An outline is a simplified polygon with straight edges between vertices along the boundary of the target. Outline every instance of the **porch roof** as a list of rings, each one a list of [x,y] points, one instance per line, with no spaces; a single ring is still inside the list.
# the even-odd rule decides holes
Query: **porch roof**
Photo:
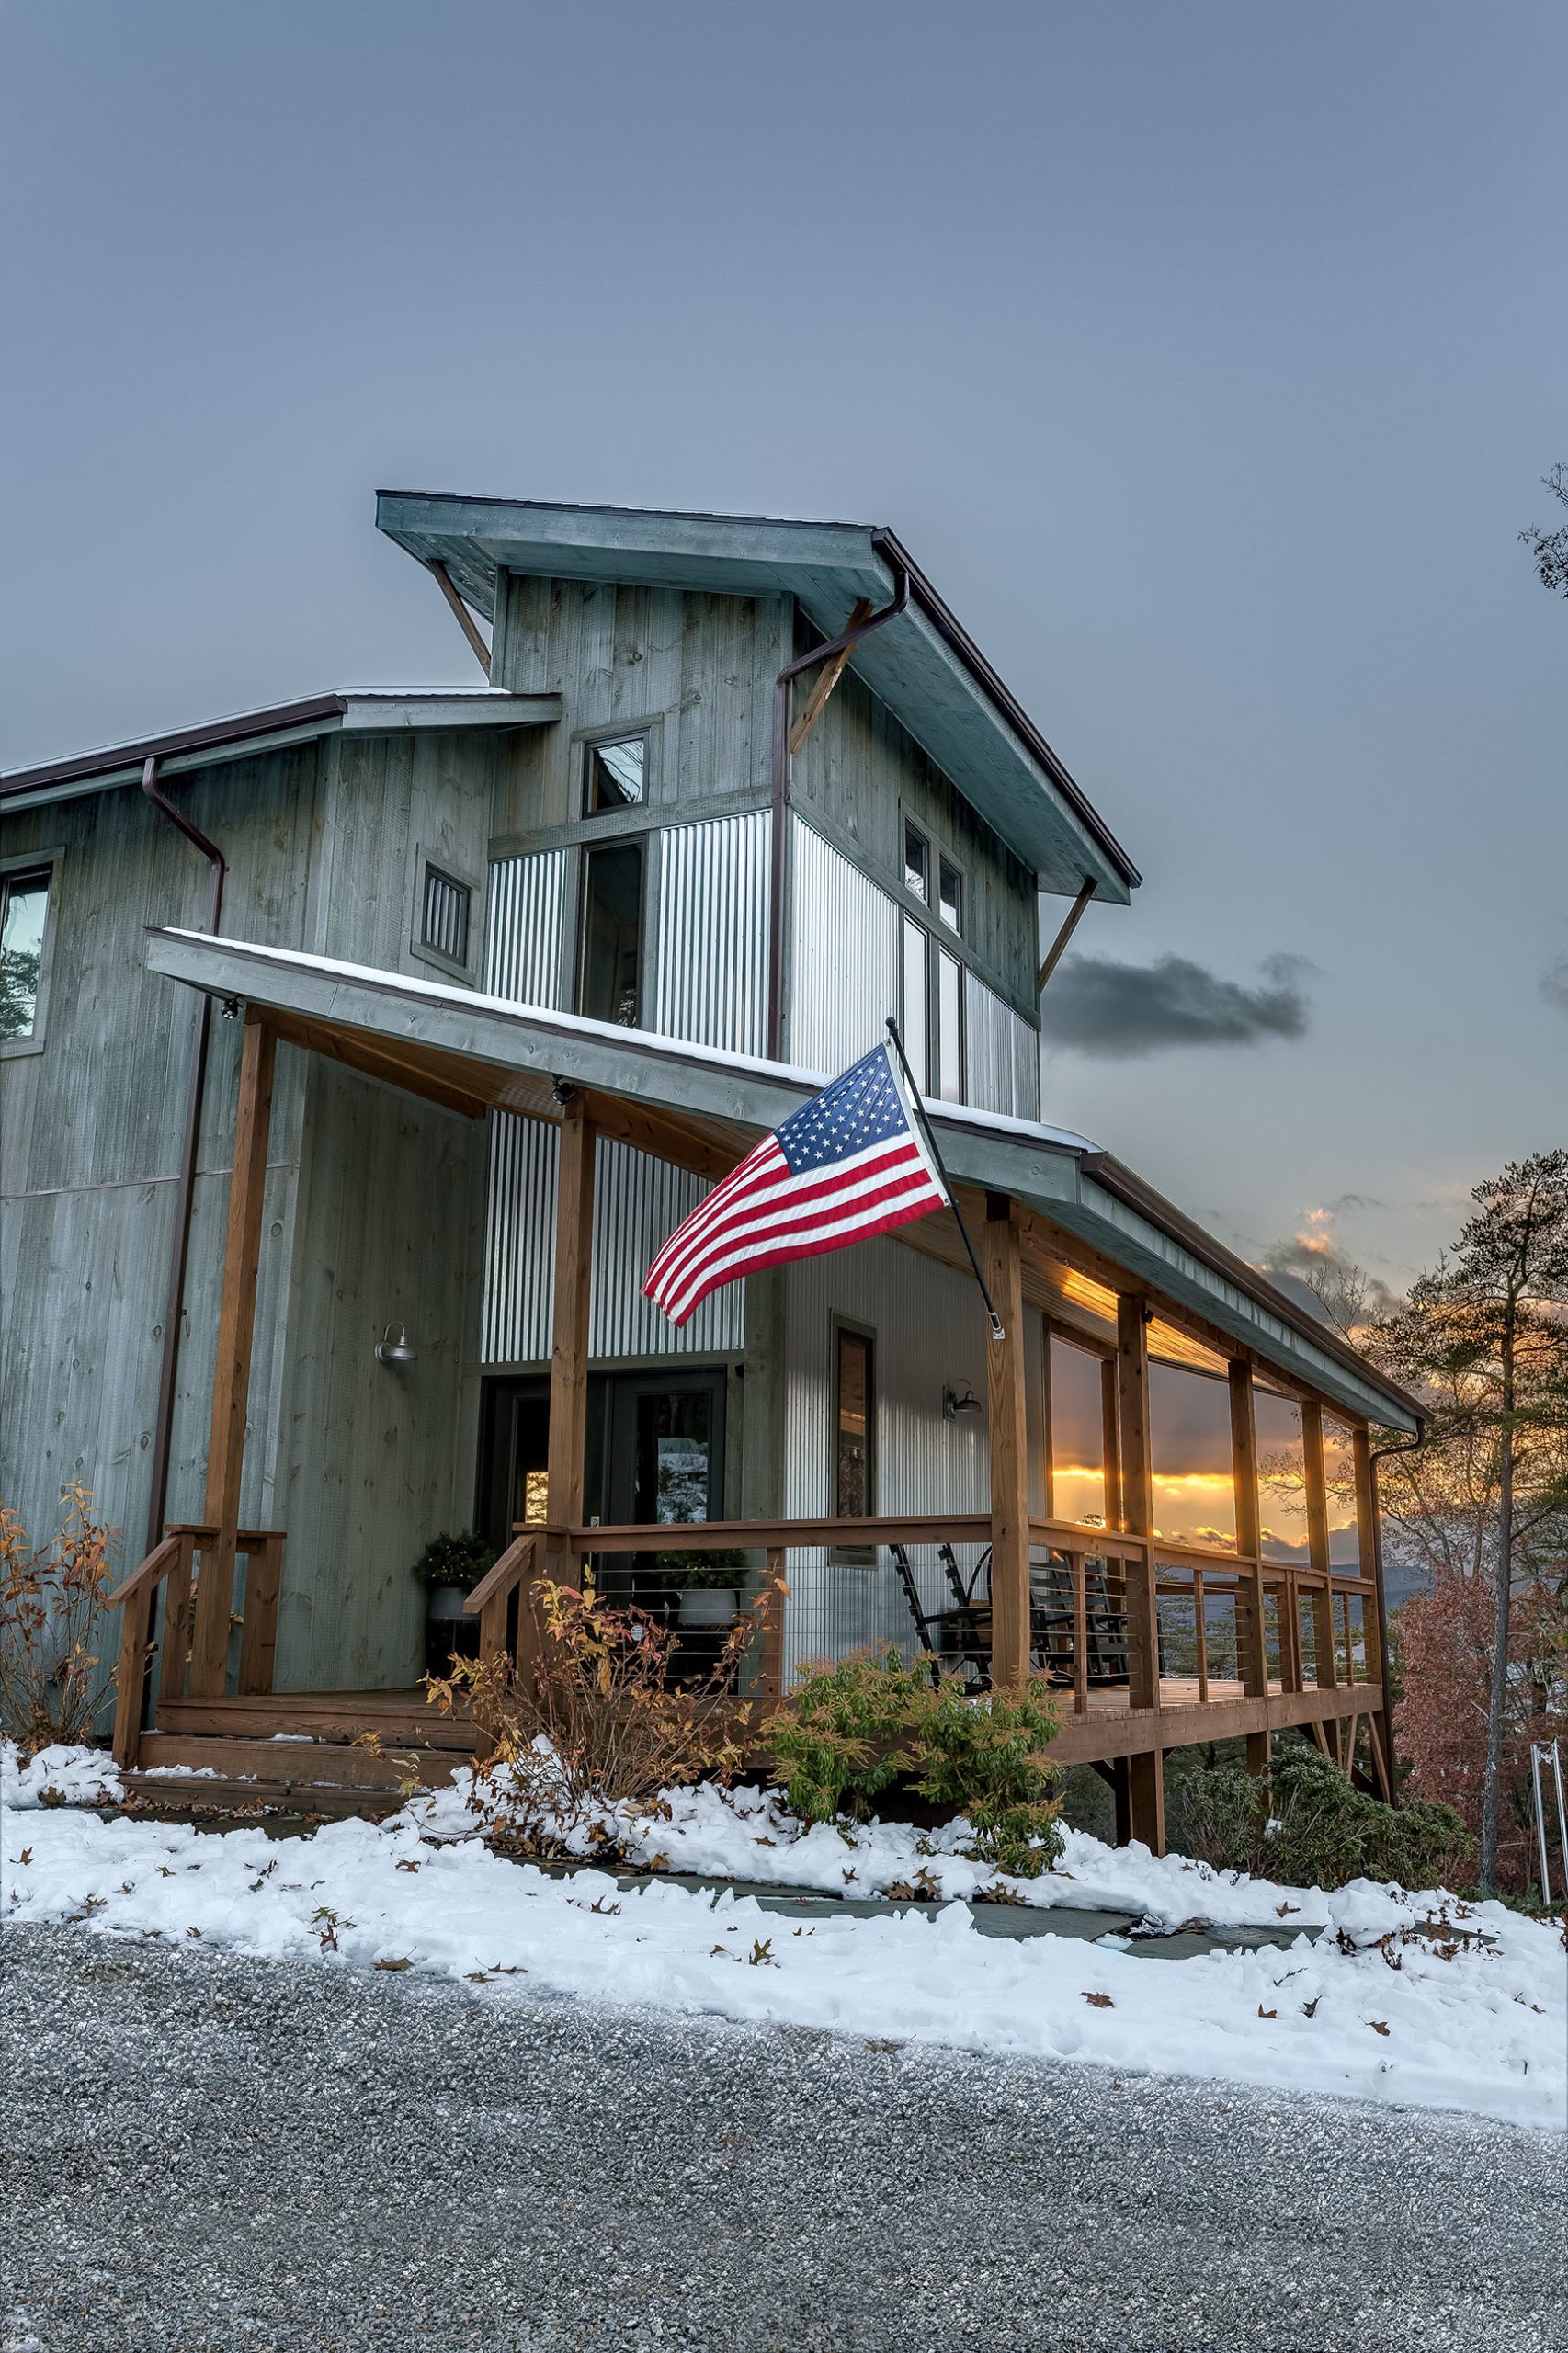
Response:
[[[706,1175],[717,1176],[819,1088],[828,1075],[483,995],[466,988],[294,951],[176,929],[150,927],[145,955],[150,969],[211,995],[265,1008],[285,1039],[474,1118],[494,1107],[544,1120],[558,1119],[557,1080],[588,1091],[600,1131]],[[1153,1352],[1217,1368],[1227,1351],[1247,1354],[1353,1415],[1410,1432],[1420,1425],[1419,1404],[1377,1374],[1336,1332],[1316,1322],[1090,1140],[1064,1130],[954,1105],[930,1105],[930,1117],[956,1185],[1009,1194],[1039,1218],[1044,1238],[1035,1261],[1048,1290],[1062,1279],[1065,1321],[1096,1322],[1106,1290],[1145,1285],[1171,1312],[1170,1340],[1189,1342]],[[937,1218],[904,1230],[904,1238],[945,1256]]]
[[[842,630],[858,598],[887,605],[903,573],[912,591],[904,611],[855,646],[851,665],[1050,892],[1075,895],[1091,877],[1099,899],[1125,904],[1142,878],[1127,852],[959,620],[892,531],[871,524],[791,520],[384,490],[378,493],[377,527],[422,563],[439,562],[469,603],[493,619],[500,576],[505,572],[754,597],[790,596],[826,640]]]

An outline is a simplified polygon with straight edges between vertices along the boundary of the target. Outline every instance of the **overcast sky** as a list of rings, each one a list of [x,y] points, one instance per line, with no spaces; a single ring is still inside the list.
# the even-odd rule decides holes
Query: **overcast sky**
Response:
[[[1093,909],[1062,976],[1045,1116],[1088,1131],[1256,1259],[1281,1237],[1315,1231],[1402,1280],[1453,1232],[1467,1188],[1510,1156],[1563,1141],[1568,1013],[1540,984],[1567,947],[1562,700],[1568,609],[1536,585],[1517,529],[1563,517],[1539,481],[1568,451],[1563,285],[1568,21],[1560,6],[488,6],[475,0],[15,1],[1,11],[5,540],[0,620],[5,767],[344,683],[472,680],[475,670],[430,580],[371,528],[376,485],[868,519],[897,529],[1143,869],[1131,909]]]

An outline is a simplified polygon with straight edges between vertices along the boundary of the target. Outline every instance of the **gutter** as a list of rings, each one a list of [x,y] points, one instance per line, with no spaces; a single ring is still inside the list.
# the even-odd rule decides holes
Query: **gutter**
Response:
[[[161,1542],[167,1505],[174,1407],[190,1235],[199,1140],[210,1035],[212,998],[204,992],[199,996],[195,1060],[187,1099],[176,1193],[175,1232],[170,1259],[153,1443],[147,1540],[149,1553]],[[159,788],[160,755],[153,753],[145,759],[140,788],[145,797],[209,860],[210,886],[207,933],[219,934],[227,865],[222,852]]]

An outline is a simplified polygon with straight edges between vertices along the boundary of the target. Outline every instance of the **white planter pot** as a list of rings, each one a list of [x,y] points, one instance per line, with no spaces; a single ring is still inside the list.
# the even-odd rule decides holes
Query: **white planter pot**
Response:
[[[736,1615],[737,1597],[734,1588],[711,1589],[682,1589],[679,1597],[678,1623],[685,1629],[727,1627]]]
[[[454,1584],[433,1585],[427,1588],[427,1619],[438,1621],[453,1621],[462,1619],[469,1588]]]

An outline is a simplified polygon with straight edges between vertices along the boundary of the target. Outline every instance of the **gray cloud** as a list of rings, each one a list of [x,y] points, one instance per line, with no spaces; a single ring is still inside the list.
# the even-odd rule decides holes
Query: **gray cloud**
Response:
[[[1082,1052],[1129,1058],[1190,1046],[1256,1043],[1267,1038],[1296,1039],[1306,1033],[1310,1016],[1302,981],[1313,968],[1304,958],[1280,954],[1263,961],[1263,984],[1253,989],[1222,978],[1189,959],[1169,954],[1144,967],[1083,954],[1067,958],[1041,1002],[1046,1042]]]
[[[1568,1010],[1568,956],[1557,958],[1542,975],[1539,984],[1540,993],[1547,1002],[1562,1010]]]
[[[1340,1331],[1350,1334],[1372,1320],[1396,1312],[1403,1303],[1399,1293],[1381,1278],[1369,1272],[1326,1238],[1296,1235],[1272,1244],[1258,1262],[1260,1270],[1289,1296]]]

